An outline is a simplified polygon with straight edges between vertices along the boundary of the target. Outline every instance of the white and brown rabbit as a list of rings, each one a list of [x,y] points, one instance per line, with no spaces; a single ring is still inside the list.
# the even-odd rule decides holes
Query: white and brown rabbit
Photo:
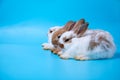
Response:
[[[109,32],[101,30],[91,30],[87,29],[88,25],[88,23],[86,23],[79,26],[79,28],[74,31],[68,31],[62,34],[59,40],[59,46],[63,49],[57,54],[60,54],[60,57],[64,59],[73,58],[79,60],[86,60],[99,59],[110,58],[114,55],[115,51],[115,45],[112,37]]]
[[[52,50],[54,47],[52,43],[52,37],[55,32],[62,28],[62,26],[53,26],[55,27],[51,27],[48,31],[47,36],[48,34],[48,43],[43,43],[42,45],[43,49],[48,50]]]

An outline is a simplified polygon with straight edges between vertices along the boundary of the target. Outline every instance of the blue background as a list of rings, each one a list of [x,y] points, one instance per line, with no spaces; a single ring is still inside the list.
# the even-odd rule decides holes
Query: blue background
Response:
[[[42,79],[47,80],[102,80],[120,80],[120,0],[0,0],[0,80],[38,80]],[[112,59],[100,60],[83,61],[69,60],[64,60],[60,59],[57,55],[52,54],[50,51],[46,51],[42,49],[41,44],[45,42],[47,42],[47,30],[51,27],[57,25],[64,25],[67,21],[71,20],[75,21],[81,19],[79,18],[84,18],[90,23],[89,28],[96,29],[101,29],[109,31],[113,36],[117,49],[115,55]]]

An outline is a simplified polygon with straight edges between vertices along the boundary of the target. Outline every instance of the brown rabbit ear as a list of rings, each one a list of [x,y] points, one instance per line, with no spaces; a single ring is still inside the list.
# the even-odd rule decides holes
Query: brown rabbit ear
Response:
[[[65,26],[62,28],[65,29],[67,31],[71,30],[73,27],[75,23],[76,22],[70,21],[68,22],[67,22]]]
[[[82,36],[83,33],[84,35],[84,33],[88,28],[89,23],[87,22],[84,24],[82,24],[77,33],[78,37]]]
[[[84,19],[79,19],[81,20],[77,21],[72,30],[74,31],[79,29],[78,28],[78,27],[86,22],[85,21]]]

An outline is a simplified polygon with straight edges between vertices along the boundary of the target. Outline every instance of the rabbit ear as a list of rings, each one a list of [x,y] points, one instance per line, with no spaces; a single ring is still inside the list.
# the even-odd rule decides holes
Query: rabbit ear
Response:
[[[78,27],[86,22],[85,21],[84,19],[79,19],[81,20],[77,21],[72,30],[76,32],[77,29],[78,31]]]
[[[82,36],[83,33],[87,30],[89,23],[87,21],[86,23],[81,25],[80,28],[79,28],[77,33],[78,37]]]
[[[75,23],[76,22],[70,21],[68,22],[67,22],[65,26],[62,28],[65,29],[66,31],[70,31],[73,27]]]

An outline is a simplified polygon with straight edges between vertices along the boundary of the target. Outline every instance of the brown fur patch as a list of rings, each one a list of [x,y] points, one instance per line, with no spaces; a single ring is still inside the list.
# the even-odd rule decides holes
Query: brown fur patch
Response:
[[[101,47],[105,50],[107,50],[106,47],[108,48],[109,48],[113,45],[111,43],[102,36],[99,37],[98,42],[95,42],[94,38],[95,40],[95,35],[98,33],[95,33],[91,38],[93,39],[90,41],[90,45],[88,49],[91,50],[92,50],[96,47],[99,46],[102,41],[105,41],[103,42],[107,43],[105,48],[105,46],[103,46]]]
[[[62,48],[64,48],[64,45],[59,43],[59,47]]]
[[[91,41],[88,49],[91,50],[92,50],[97,46],[100,44],[93,41]]]
[[[50,51],[56,54],[61,51],[59,48],[55,48]]]
[[[61,50],[57,48],[52,52],[56,54],[61,51]]]
[[[54,45],[58,45],[58,38],[59,40],[58,36],[60,36],[67,30],[61,29],[58,30],[58,31],[53,34],[52,39],[52,44]]]
[[[112,45],[110,42],[103,37],[100,37],[99,39],[100,43],[101,41],[105,41],[107,43],[106,46],[108,48],[110,48]],[[105,49],[104,45],[103,48]]]
[[[88,48],[88,50],[92,50],[98,45],[100,44],[95,42],[95,37],[97,33],[96,32],[92,34],[90,44]]]

